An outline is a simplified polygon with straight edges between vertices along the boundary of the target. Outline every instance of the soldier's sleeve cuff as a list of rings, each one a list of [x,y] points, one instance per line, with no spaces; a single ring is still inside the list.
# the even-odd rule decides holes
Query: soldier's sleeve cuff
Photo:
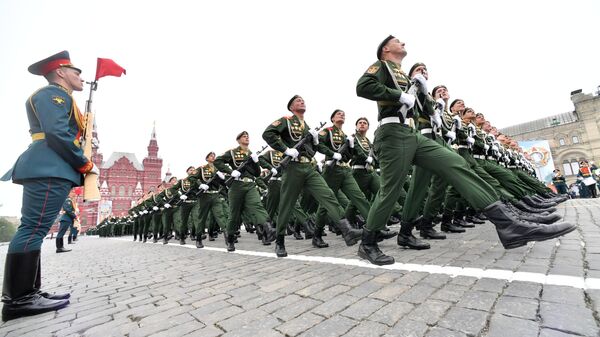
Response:
[[[77,169],[81,174],[84,174],[90,171],[93,167],[93,163],[92,161],[88,161],[86,164],[81,167]]]

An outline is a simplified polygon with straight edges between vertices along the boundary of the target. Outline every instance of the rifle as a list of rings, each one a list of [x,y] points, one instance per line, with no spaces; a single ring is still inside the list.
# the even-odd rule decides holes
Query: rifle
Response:
[[[253,160],[251,158],[250,155],[241,165],[236,168],[236,170],[242,173],[242,171],[249,162]],[[225,181],[226,186],[230,186],[234,180],[236,178],[230,177]],[[256,153],[257,156],[261,154],[261,153],[269,146],[265,145]]]
[[[83,137],[83,148],[84,156],[89,160],[91,160],[92,154],[94,115],[91,111],[92,93],[97,89],[97,82],[95,81],[91,83],[89,99],[86,105],[86,110],[84,118],[85,122],[85,127]],[[83,201],[97,201],[101,199],[98,184],[98,174],[87,173],[84,178],[84,186]]]
[[[415,96],[416,102],[418,105],[421,111],[423,111],[423,109],[421,103],[418,98],[418,86],[416,82],[411,80],[411,85],[407,92],[409,94]],[[397,90],[402,90],[396,80],[396,78],[393,72],[387,63],[388,62],[382,61],[385,64],[389,74],[393,80],[395,86]],[[404,104],[403,103],[399,110],[402,116],[404,121],[406,121],[407,117],[408,107]]]
[[[305,145],[307,141],[311,139],[312,135],[308,132],[303,138],[298,141],[292,148],[297,150]],[[289,156],[285,156],[280,162],[276,169],[279,171],[283,169],[288,165],[292,158],[292,157]],[[321,128],[322,129],[325,124],[325,122],[321,122],[318,127],[315,127],[314,130],[318,132]]]

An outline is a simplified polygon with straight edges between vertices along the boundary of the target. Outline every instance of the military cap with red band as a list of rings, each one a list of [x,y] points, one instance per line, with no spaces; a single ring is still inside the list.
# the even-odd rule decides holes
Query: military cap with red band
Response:
[[[45,76],[54,70],[63,67],[67,67],[76,70],[81,74],[81,70],[73,65],[71,62],[68,51],[65,50],[33,64],[28,67],[28,71],[34,75],[38,75]]]

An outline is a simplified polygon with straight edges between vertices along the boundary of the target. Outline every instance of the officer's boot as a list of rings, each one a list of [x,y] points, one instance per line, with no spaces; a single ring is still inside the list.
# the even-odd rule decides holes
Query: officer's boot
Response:
[[[483,221],[475,216],[476,214],[475,210],[469,207],[466,212],[466,215],[465,220],[467,223],[478,224],[482,224],[486,222],[484,221]]]
[[[58,300],[69,299],[70,297],[70,293],[56,294],[50,294],[41,290],[41,257],[42,256],[38,257],[38,264],[35,282],[34,285],[35,290],[42,296],[48,299],[54,300]]]
[[[451,213],[445,212],[444,211],[442,218],[441,226],[441,230],[445,232],[456,233],[462,233],[466,231],[465,229],[455,226],[452,222],[453,215]]]
[[[398,234],[398,232],[397,231],[393,231],[386,227],[382,230],[378,230],[376,238],[377,238],[377,242],[381,242],[388,239],[395,238]]]
[[[56,253],[60,253],[69,252],[72,250],[70,249],[64,248],[64,239],[62,238],[57,238],[56,241]]]
[[[145,232],[143,235],[143,241],[141,242],[146,243],[147,242],[147,238],[148,236]]]
[[[169,239],[168,235],[164,235],[163,238],[163,244],[168,244],[169,240]]]
[[[73,234],[73,240],[72,240],[74,244],[77,240],[78,234],[77,232]]]
[[[410,249],[422,250],[423,249],[429,249],[430,247],[429,243],[424,242],[415,237],[412,233],[415,223],[415,221],[410,222],[402,221],[400,231],[397,238],[397,243],[399,246],[406,247]]]
[[[313,235],[312,240],[312,246],[316,248],[325,248],[329,247],[328,243],[324,242],[322,238],[322,234],[324,230],[324,228],[316,228]]]
[[[70,235],[68,235],[68,244],[72,244],[72,236]]]
[[[295,222],[294,225],[294,231],[293,235],[296,240],[303,240],[304,238],[301,233],[301,229],[300,224],[299,224]]]
[[[545,211],[552,212],[556,211],[555,204],[554,205],[545,203],[538,203],[533,200],[530,196],[525,196],[520,200],[522,201],[529,206],[536,209],[541,209]]]
[[[134,232],[133,236],[133,240],[134,242],[137,241],[137,233]]]
[[[236,235],[234,234],[229,234],[226,232],[224,232],[224,236],[227,248],[228,249],[226,250],[230,252],[235,251],[235,246],[234,244],[236,239]],[[198,235],[197,234],[197,238],[202,236]]]
[[[356,217],[357,221],[356,220],[357,227],[358,225],[357,229],[361,229],[364,228],[365,224],[366,224],[366,220],[365,219],[362,215],[358,214]]]
[[[271,225],[272,224],[268,221],[263,224],[257,226],[262,227],[263,231],[264,240],[269,243],[274,242],[276,238],[276,229]]]
[[[181,235],[180,239],[179,241],[180,245],[185,245],[186,243],[186,237],[185,235]],[[201,235],[200,239],[202,240],[203,238]]]
[[[195,241],[196,243],[196,248],[204,248],[204,245],[203,245],[201,236],[198,236]]]
[[[309,218],[306,224],[307,225],[307,229],[311,232],[314,232],[316,229],[316,225],[313,219]],[[327,236],[327,234],[323,229],[322,236]]]
[[[314,229],[312,229],[309,225],[309,220],[307,220],[307,221],[303,223],[303,230],[305,234],[305,238],[308,239],[310,239],[314,237]]]
[[[526,196],[522,199],[527,200],[531,200],[532,202],[537,204],[545,208],[552,207],[556,206],[557,204],[556,202],[550,201],[546,201],[542,199],[536,195],[532,195],[530,196]]]
[[[40,250],[21,253],[9,253],[6,257],[4,273],[4,281],[2,295],[2,301],[4,304],[2,311],[2,320],[6,321],[20,317],[34,315],[57,310],[66,307],[69,303],[69,299],[56,300],[45,298],[35,287],[39,263]]]
[[[278,258],[279,257],[286,257],[287,255],[287,253],[285,247],[285,235],[283,235],[277,234],[276,239],[275,252]]]
[[[505,249],[511,249],[526,245],[530,241],[542,241],[562,236],[576,229],[576,226],[567,222],[563,222],[545,225],[525,221],[520,219],[501,201],[497,201],[485,208],[483,211],[490,221],[495,225],[499,238]]]
[[[290,235],[293,234],[294,231],[293,224],[292,222],[288,222],[288,224],[286,226],[286,235]]]
[[[530,213],[521,210],[509,203],[504,203],[505,206],[516,215],[519,219],[535,223],[546,224],[551,224],[556,222],[562,219],[562,217],[555,213],[548,214]]]
[[[263,226],[257,226],[256,229],[257,238],[259,241],[263,241],[263,237],[264,231],[262,227]],[[264,245],[264,242],[263,243]]]
[[[378,234],[374,231],[372,232],[365,228],[363,228],[361,245],[359,245],[358,252],[358,256],[369,261],[371,263],[377,265],[384,265],[393,264],[395,261],[393,257],[385,255],[379,248],[377,244],[377,238]]]
[[[420,225],[420,234],[421,238],[426,239],[436,239],[441,240],[446,239],[446,235],[443,234],[436,231],[433,224],[432,219],[427,218],[423,217],[421,220]]]
[[[468,223],[464,220],[465,212],[463,211],[456,211],[455,209],[454,213],[453,224],[458,227],[469,228],[471,228],[476,227],[472,224]]]
[[[362,239],[362,230],[353,229],[346,218],[341,218],[337,224],[337,226],[341,232],[345,242],[347,246],[351,246],[355,244]]]

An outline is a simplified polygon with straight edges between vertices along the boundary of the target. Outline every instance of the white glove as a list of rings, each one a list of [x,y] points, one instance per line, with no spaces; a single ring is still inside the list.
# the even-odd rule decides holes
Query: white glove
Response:
[[[297,150],[293,148],[288,148],[284,151],[285,155],[292,157],[293,158],[294,158],[298,157],[299,153],[298,150]]]
[[[234,178],[238,178],[242,175],[241,174],[239,171],[235,170],[233,170],[231,174],[232,177]]]
[[[319,141],[318,131],[317,133],[317,131],[313,129],[309,129],[309,133],[311,134],[313,142],[314,145],[318,145]]]
[[[499,149],[497,145],[493,145],[492,147],[492,151],[497,152],[499,151]]]
[[[143,213],[144,214],[148,214],[148,210],[144,210]]]
[[[489,150],[490,146],[486,144],[484,144],[484,151],[488,152],[487,151]]]
[[[437,106],[436,108],[440,110],[438,111],[444,111],[446,102],[445,104],[445,102],[444,99],[440,98],[437,100],[436,101]]]
[[[452,141],[454,141],[456,138],[456,133],[453,131],[449,131],[445,134],[445,138],[446,137]]]
[[[259,159],[257,154],[256,153],[252,153],[250,156],[252,160],[256,163],[258,163]]]
[[[412,108],[414,106],[416,98],[412,95],[405,92],[401,94],[399,101],[402,104],[406,105],[407,109],[408,110]]]
[[[348,139],[349,147],[353,149],[354,147],[354,142],[355,140],[353,136],[351,136],[346,139]]]
[[[342,155],[341,154],[336,152],[337,153],[334,153],[332,157],[333,159],[338,161],[342,159]]]
[[[217,175],[221,180],[225,180],[225,176],[222,172],[218,171],[217,171],[216,175],[217,173]]]
[[[95,165],[97,164],[93,164],[92,168],[91,169],[87,174],[94,174],[99,175],[100,173],[100,172],[97,166]]]
[[[432,122],[432,126],[435,126],[436,128],[440,128],[442,124],[442,121],[440,116],[439,113],[435,113],[431,116],[430,121]]]
[[[136,214],[134,214],[133,217],[136,218],[139,216]]]
[[[468,137],[467,136],[466,141],[469,145],[473,145],[475,143],[475,139],[471,137]]]
[[[276,168],[272,168],[271,171],[273,175],[277,175],[278,173],[278,172]]]
[[[171,208],[171,205],[168,203],[166,203],[165,202],[164,207],[168,209],[169,208]]]
[[[187,195],[182,195],[179,197],[181,200],[185,200],[184,201],[188,198]]]
[[[323,163],[319,161],[317,164],[317,170],[320,172],[324,171],[323,170]]]
[[[427,85],[427,81],[423,75],[419,73],[413,77],[418,87],[419,91],[420,92],[426,95],[428,92]]]
[[[462,127],[462,121],[460,117],[459,116],[454,116],[453,118],[455,124],[456,122],[456,127],[457,129],[461,129]]]
[[[519,160],[515,160],[515,164],[518,165],[520,164],[520,161]]]
[[[204,191],[208,190],[209,188],[209,186],[205,184],[201,184],[199,185],[199,189],[200,189]]]
[[[367,157],[366,161],[368,164],[372,164],[373,160],[374,159],[370,156],[368,157]]]
[[[156,211],[160,210],[159,209],[157,206],[153,206],[153,210]]]

